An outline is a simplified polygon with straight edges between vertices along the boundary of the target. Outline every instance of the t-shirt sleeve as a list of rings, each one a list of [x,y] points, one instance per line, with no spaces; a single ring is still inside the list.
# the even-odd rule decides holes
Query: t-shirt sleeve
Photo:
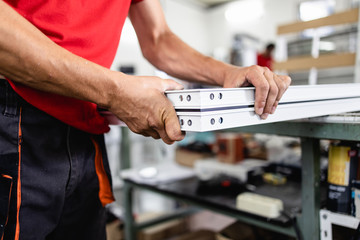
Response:
[[[140,2],[144,0],[132,0],[131,4],[135,4]]]

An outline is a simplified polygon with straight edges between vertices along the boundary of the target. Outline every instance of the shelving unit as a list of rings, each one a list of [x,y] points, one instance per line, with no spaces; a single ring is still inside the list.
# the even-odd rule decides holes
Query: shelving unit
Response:
[[[280,26],[278,28],[277,55],[277,61],[273,67],[277,71],[290,73],[300,71],[309,70],[308,84],[317,84],[318,74],[318,69],[328,69],[332,68],[354,66],[354,82],[360,82],[360,44],[357,44],[356,51],[353,52],[349,51],[339,52],[324,54],[320,54],[320,44],[322,36],[320,34],[320,29],[324,27],[333,26],[342,26],[354,24],[357,25],[357,42],[359,42],[360,36],[359,25],[360,27],[359,9],[350,9],[352,10],[331,15],[327,17],[305,22],[297,22]],[[289,57],[287,49],[289,36],[300,33],[309,29],[313,30],[311,41],[311,53],[307,56]],[[304,39],[303,42],[308,42],[310,39]]]
[[[360,123],[335,123],[313,122],[281,122],[276,123],[232,129],[228,131],[234,132],[255,133],[274,134],[301,138],[302,158],[302,190],[301,194],[302,206],[302,213],[296,217],[304,239],[320,240],[320,150],[320,140],[325,139],[340,140],[359,141],[360,137]],[[124,191],[124,202],[126,209],[125,214],[126,228],[125,226],[126,239],[131,240],[135,239],[135,233],[138,228],[134,221],[132,209],[132,193],[134,188],[140,188],[159,193],[159,194],[179,200],[183,200],[191,205],[195,205],[199,207],[216,211],[218,210],[211,205],[189,200],[179,194],[172,194],[163,190],[144,186],[125,180]],[[251,224],[264,227],[271,230],[287,234],[291,236],[295,236],[293,228],[279,226],[270,222],[258,219],[245,214],[226,212],[220,210],[217,212],[232,216],[238,219]]]

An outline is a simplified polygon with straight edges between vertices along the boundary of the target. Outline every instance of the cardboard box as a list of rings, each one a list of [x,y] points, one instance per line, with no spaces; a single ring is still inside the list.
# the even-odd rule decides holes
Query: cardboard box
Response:
[[[176,162],[182,166],[191,167],[193,168],[195,162],[202,159],[206,159],[213,156],[212,154],[208,153],[204,153],[186,150],[184,149],[177,149],[176,152]]]
[[[233,164],[237,163],[241,161],[245,158],[245,145],[241,134],[233,133],[220,133],[222,134],[217,134],[217,138],[215,146],[216,151],[218,160],[221,162]]]
[[[175,219],[177,220],[168,221],[164,223],[159,224],[143,229],[140,233],[139,231],[137,240],[163,240],[172,237],[177,236],[186,232],[187,232],[187,225],[185,220],[183,219]],[[146,221],[153,219],[155,219],[164,214],[156,213],[147,213],[141,215],[137,217],[137,221],[139,222]]]

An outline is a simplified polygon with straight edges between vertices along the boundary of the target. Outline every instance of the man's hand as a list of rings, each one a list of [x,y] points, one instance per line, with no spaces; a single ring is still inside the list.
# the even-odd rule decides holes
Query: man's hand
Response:
[[[227,72],[223,83],[223,87],[230,88],[251,86],[252,84],[255,88],[255,111],[262,119],[266,119],[268,115],[274,113],[282,96],[289,86],[291,82],[291,78],[287,76],[278,75],[274,73],[267,68],[258,66],[245,67],[241,68],[239,67],[231,66]]]
[[[163,79],[156,77],[148,77],[130,76],[122,74],[120,78],[121,89],[119,95],[113,100],[109,110],[116,115],[134,132],[146,136],[150,136],[156,139],[161,138],[166,144],[172,144],[173,142],[182,140],[184,136],[180,129],[179,121],[173,106],[163,93],[167,90],[179,90],[184,89],[182,85],[177,83],[173,80]]]

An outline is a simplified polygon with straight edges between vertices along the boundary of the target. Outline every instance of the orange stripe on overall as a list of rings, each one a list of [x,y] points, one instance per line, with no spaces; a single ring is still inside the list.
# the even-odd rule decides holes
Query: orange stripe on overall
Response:
[[[93,139],[91,139],[94,145],[95,149],[95,168],[99,183],[99,198],[101,202],[104,207],[108,204],[114,201],[115,201],[110,184],[109,180],[104,168],[102,154],[101,149],[98,143],[92,138]]]

